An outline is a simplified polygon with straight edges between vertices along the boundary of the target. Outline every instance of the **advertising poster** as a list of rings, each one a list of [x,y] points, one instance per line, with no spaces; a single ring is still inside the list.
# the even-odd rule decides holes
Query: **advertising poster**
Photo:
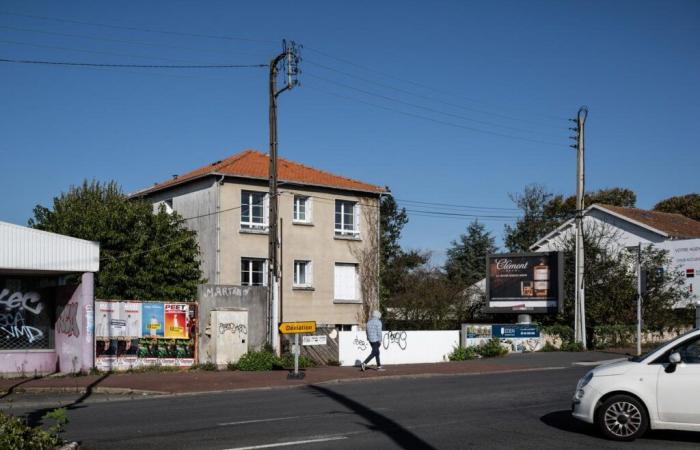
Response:
[[[558,252],[548,252],[546,253],[511,254],[502,254],[490,255],[487,259],[487,274],[486,285],[488,304],[488,312],[499,312],[510,313],[519,311],[540,313],[557,312],[563,303],[562,299],[563,283],[563,259]]]
[[[142,303],[142,336],[153,338],[164,337],[165,324],[164,307],[164,303]]]
[[[142,314],[141,303],[131,302],[125,302],[120,304],[120,316],[125,322],[125,329],[124,336],[131,339],[141,338],[142,334]]]
[[[119,308],[119,303],[97,301],[99,302],[95,302],[95,334],[96,338],[110,338],[110,322],[114,314],[115,310]]]
[[[189,334],[187,324],[189,305],[185,304],[165,304],[165,338],[187,339]]]

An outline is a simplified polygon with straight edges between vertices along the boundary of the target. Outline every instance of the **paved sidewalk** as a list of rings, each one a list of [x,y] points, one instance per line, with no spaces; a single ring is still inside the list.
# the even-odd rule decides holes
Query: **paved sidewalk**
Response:
[[[568,368],[578,362],[594,362],[620,358],[619,354],[599,352],[571,353],[556,352],[544,353],[514,354],[499,358],[491,358],[460,362],[397,365],[385,366],[386,371],[377,371],[370,367],[365,373],[354,367],[319,367],[305,370],[306,376],[303,380],[287,380],[287,371],[253,372],[231,371],[210,371],[188,370],[177,372],[113,373],[98,375],[0,379],[0,398],[11,393],[44,391],[48,392],[113,393],[146,392],[156,394],[178,394],[259,388],[269,388],[348,380],[376,379],[400,376],[420,376],[473,374],[512,371],[535,370],[549,368]]]

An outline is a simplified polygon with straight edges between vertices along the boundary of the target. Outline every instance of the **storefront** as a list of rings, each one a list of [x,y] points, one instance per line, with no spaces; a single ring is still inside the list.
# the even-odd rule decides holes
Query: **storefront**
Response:
[[[58,372],[73,373],[93,368],[94,316],[94,273],[99,270],[99,243],[92,242],[6,223],[0,221],[0,375],[38,375]]]

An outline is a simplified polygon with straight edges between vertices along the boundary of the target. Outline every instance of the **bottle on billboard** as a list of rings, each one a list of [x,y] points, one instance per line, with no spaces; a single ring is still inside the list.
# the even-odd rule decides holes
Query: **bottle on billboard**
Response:
[[[157,335],[157,331],[160,327],[160,325],[157,318],[153,315],[152,314],[149,325],[150,336],[152,337],[156,337]]]
[[[549,281],[549,268],[545,262],[542,258],[539,263],[533,268],[534,290],[535,296],[540,297],[545,297],[548,295]]]

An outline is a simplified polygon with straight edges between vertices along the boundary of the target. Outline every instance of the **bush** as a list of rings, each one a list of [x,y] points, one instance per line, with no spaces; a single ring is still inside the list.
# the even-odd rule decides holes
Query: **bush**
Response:
[[[572,342],[574,339],[574,332],[573,328],[567,325],[561,324],[555,324],[551,325],[542,327],[542,331],[544,334],[557,336],[564,342]]]
[[[232,371],[238,370],[238,368],[237,363],[230,361],[227,364],[227,370]]]
[[[52,419],[57,423],[47,431],[37,427],[33,428],[26,424],[24,420],[0,412],[0,448],[4,449],[21,450],[34,450],[53,449],[63,444],[63,440],[57,436],[68,419],[67,419],[64,407],[45,414],[44,419]]]
[[[243,371],[268,371],[273,369],[273,368],[281,366],[281,360],[272,352],[265,349],[260,351],[249,351],[241,357],[236,365],[236,369]]]
[[[580,352],[584,351],[582,343],[578,342],[567,342],[563,343],[560,350],[566,352]]]
[[[555,346],[550,342],[549,341],[545,343],[545,345],[538,351],[543,352],[553,352],[560,351],[560,349]]]
[[[285,353],[282,357],[278,359],[278,364],[273,368],[278,369],[294,369],[294,355],[289,353]],[[310,358],[300,355],[299,358],[299,368],[307,368],[316,366],[316,362]]]
[[[483,357],[493,357],[502,356],[508,353],[508,350],[501,345],[500,339],[496,338],[492,338],[487,342],[481,345],[476,348],[476,352]]]
[[[463,347],[455,347],[453,351],[448,355],[449,361],[461,361],[474,359],[478,357],[478,355],[474,347]]]
[[[195,364],[190,367],[190,370],[215,371],[219,370],[216,364],[212,362],[206,362],[199,364]]]

